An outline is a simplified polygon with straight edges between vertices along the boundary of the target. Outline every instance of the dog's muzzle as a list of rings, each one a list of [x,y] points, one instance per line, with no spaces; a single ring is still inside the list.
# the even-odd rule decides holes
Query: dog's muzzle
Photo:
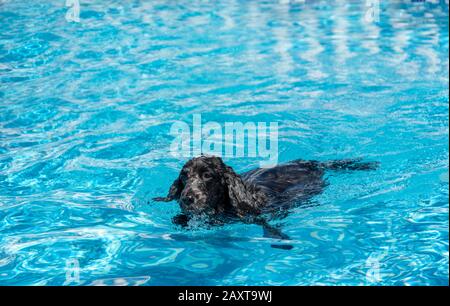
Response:
[[[180,206],[184,213],[191,215],[199,215],[203,214],[210,215],[214,214],[214,209],[208,205],[206,196],[200,189],[196,188],[186,187],[181,194],[179,201]]]

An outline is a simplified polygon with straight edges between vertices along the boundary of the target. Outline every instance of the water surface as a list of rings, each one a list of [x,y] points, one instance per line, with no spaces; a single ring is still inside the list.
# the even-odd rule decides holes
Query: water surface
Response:
[[[448,182],[449,134],[448,5],[402,1],[382,1],[379,20],[367,21],[365,1],[308,1],[296,4],[281,4],[276,0],[81,1],[80,23],[66,21],[65,1],[1,0],[0,13],[0,285],[82,285],[99,284],[160,285],[448,285]],[[355,157],[379,161],[382,167],[375,172],[328,173],[329,186],[315,199],[316,207],[294,209],[288,217],[278,222],[293,241],[292,251],[270,248],[273,240],[262,237],[262,230],[256,225],[233,224],[214,229],[181,230],[171,223],[171,217],[180,212],[177,203],[147,203],[152,197],[164,195],[185,161],[168,155],[172,139],[169,126],[178,119],[190,123],[193,115],[201,113],[204,121],[279,122],[279,153],[281,163],[298,158],[322,160]],[[239,173],[258,166],[259,158],[227,158],[227,162]],[[66,279],[67,270],[79,265],[79,280]]]

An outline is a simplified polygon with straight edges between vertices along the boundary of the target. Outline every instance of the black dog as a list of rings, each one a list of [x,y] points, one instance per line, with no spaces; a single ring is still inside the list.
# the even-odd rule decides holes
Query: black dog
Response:
[[[167,197],[153,199],[157,201],[170,201],[175,200],[179,202],[182,213],[173,219],[175,224],[186,225],[191,217],[199,215],[205,215],[211,224],[220,224],[231,221],[242,221],[248,223],[255,223],[263,226],[265,237],[285,239],[290,239],[277,229],[269,225],[263,216],[285,212],[295,204],[303,202],[320,193],[326,185],[323,177],[325,170],[371,170],[376,169],[378,163],[362,162],[358,160],[342,160],[326,162],[297,160],[271,168],[252,170],[240,176],[234,172],[232,168],[224,164],[220,157],[201,156],[190,160],[183,166],[179,176],[171,186]]]

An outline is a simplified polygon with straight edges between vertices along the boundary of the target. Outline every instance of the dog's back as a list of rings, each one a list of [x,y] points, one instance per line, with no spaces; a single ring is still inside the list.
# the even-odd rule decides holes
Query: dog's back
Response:
[[[308,161],[298,160],[271,168],[263,169],[256,169],[243,174],[242,177],[245,182],[258,186],[269,196],[268,206],[280,205],[294,201],[296,202],[308,200],[315,195],[321,193],[326,184],[323,178],[324,172],[324,168],[320,167],[320,163],[313,161]]]
[[[361,162],[356,159],[349,159],[347,160],[340,160],[324,162],[301,160],[297,160],[271,168],[263,168],[252,170],[243,174],[242,177],[245,182],[255,185],[261,188],[269,197],[268,207],[277,208],[272,206],[282,205],[288,207],[292,204],[306,201],[316,195],[321,193],[323,189],[327,184],[324,179],[325,170],[331,170],[335,171],[344,170],[372,170],[376,168],[378,164],[370,162]]]

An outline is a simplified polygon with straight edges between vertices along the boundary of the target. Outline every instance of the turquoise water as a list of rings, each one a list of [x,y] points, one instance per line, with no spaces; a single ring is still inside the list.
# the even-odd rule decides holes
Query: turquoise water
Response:
[[[80,1],[80,22],[67,22],[65,1],[0,0],[0,285],[82,285],[99,284],[170,285],[448,285],[449,149],[448,4],[382,0],[379,20],[367,21],[365,1],[312,1],[283,4],[276,0]],[[212,229],[200,227],[182,231],[170,222],[179,211],[177,203],[149,203],[152,197],[164,195],[186,159],[173,158],[169,153],[171,124],[178,119],[190,123],[194,114],[201,114],[204,121],[279,122],[279,160],[283,162],[299,158],[321,160],[356,157],[379,161],[382,165],[376,172],[328,173],[329,186],[314,199],[315,207],[293,209],[289,216],[276,222],[292,239],[293,250],[274,249],[257,225],[232,224]],[[225,159],[236,171],[243,172],[258,166],[259,158],[242,157]]]

